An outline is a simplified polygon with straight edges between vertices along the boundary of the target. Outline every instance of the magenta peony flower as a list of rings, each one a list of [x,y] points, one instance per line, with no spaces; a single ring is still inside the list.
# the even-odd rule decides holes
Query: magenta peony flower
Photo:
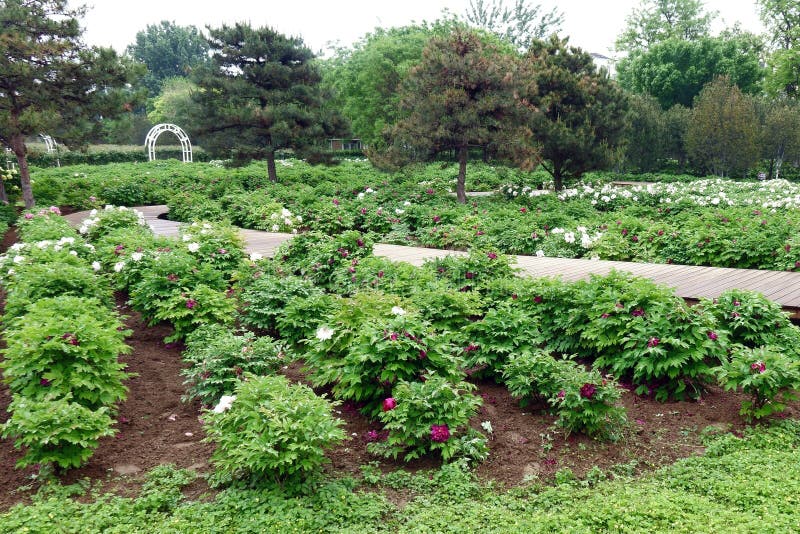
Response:
[[[565,389],[564,391],[563,389],[558,392],[557,397],[560,399],[564,399],[565,397]]]
[[[389,335],[389,339],[393,341],[397,341],[398,339],[398,334],[395,332],[391,332]]]
[[[40,386],[46,387],[50,386],[51,382],[51,381],[45,378],[41,378],[40,381]]]
[[[24,217],[26,220],[30,220],[33,219],[34,215],[31,213],[26,213],[24,216]]]
[[[442,218],[438,215],[434,215],[432,219],[434,223],[438,223],[441,219]]]
[[[492,260],[493,260],[497,258],[497,254],[493,252],[489,252],[487,255],[488,258]]]
[[[750,367],[752,371],[759,373],[759,374],[765,372],[766,368],[766,364],[762,361],[758,361],[753,363],[752,363]]]
[[[533,302],[537,304],[541,303],[543,300],[542,296],[541,296],[538,295],[533,298]]]
[[[334,205],[338,206],[339,204],[339,200],[335,198],[332,201]]]
[[[197,301],[193,299],[189,298],[190,299],[187,299],[185,304],[188,309],[192,309],[197,305]]]
[[[648,347],[654,347],[658,346],[659,342],[660,342],[659,338],[655,337],[651,337],[647,343]]]
[[[384,399],[382,403],[382,411],[387,412],[395,408],[397,404],[396,401],[393,397],[389,397],[385,399]]]
[[[421,359],[425,359],[427,356],[427,352],[424,350],[420,350],[419,353],[419,358]]]
[[[600,317],[603,319],[606,319],[610,317],[610,314],[606,313],[602,313]]]
[[[586,383],[581,386],[580,391],[580,396],[587,399],[591,399],[596,391],[596,386],[590,383]]]
[[[431,425],[431,440],[438,443],[443,443],[449,440],[450,434],[448,426],[446,425]]]
[[[465,274],[465,278],[468,279],[473,279],[474,277],[474,273],[470,272],[466,272]]]
[[[717,340],[718,339],[718,335],[713,331],[709,331],[707,334],[708,338],[713,341]]]
[[[645,313],[643,309],[641,308],[635,308],[631,313],[632,316],[637,317],[641,317],[645,315]]]

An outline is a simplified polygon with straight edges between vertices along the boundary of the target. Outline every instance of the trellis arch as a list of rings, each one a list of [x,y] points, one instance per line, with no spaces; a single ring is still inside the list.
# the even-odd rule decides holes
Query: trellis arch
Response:
[[[190,140],[184,130],[176,125],[167,123],[162,123],[154,126],[148,133],[145,140],[145,146],[148,152],[148,160],[151,161],[155,160],[155,146],[157,138],[164,132],[172,132],[177,136],[181,144],[182,152],[182,161],[185,163],[192,162],[192,148]]]
[[[44,142],[46,146],[47,153],[52,153],[57,152],[57,144],[55,140],[49,135],[45,134],[39,134],[39,136]]]

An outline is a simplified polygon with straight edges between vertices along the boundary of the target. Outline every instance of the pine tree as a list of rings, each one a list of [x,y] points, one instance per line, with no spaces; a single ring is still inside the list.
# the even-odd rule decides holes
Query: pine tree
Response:
[[[515,152],[519,160],[529,161],[533,151],[520,141],[531,134],[517,120],[519,109],[514,97],[516,64],[513,57],[501,53],[493,46],[484,42],[477,33],[459,28],[446,37],[434,37],[424,49],[422,62],[411,70],[401,89],[400,105],[407,115],[391,128],[390,136],[395,149],[425,157],[445,151],[455,150],[459,164],[456,193],[459,202],[466,203],[465,187],[468,149],[472,147],[486,147],[492,143],[500,152]],[[525,149],[524,157],[517,152]]]
[[[12,149],[18,161],[23,199],[27,209],[33,207],[34,201],[27,159],[26,137],[43,132],[54,136],[69,146],[79,146],[100,127],[100,119],[112,117],[132,108],[133,93],[122,89],[137,70],[122,61],[112,49],[88,48],[80,41],[82,31],[78,19],[84,15],[84,8],[69,9],[67,0],[6,0],[0,4],[0,103],[0,140]]]
[[[244,22],[210,30],[211,66],[196,69],[194,79],[199,89],[193,93],[196,118],[195,123],[204,149],[213,154],[230,156],[239,161],[266,158],[269,179],[276,182],[275,150],[287,148],[305,149],[343,131],[343,122],[339,115],[323,107],[324,95],[320,88],[321,75],[313,61],[314,56],[299,38],[289,38],[270,28],[253,28]]]

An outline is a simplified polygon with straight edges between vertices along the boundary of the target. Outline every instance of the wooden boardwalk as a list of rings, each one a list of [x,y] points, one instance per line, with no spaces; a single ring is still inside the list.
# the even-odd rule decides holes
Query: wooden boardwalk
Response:
[[[772,271],[626,262],[525,256],[516,256],[516,264],[522,276],[538,277],[547,276],[559,276],[568,282],[588,278],[590,274],[606,275],[613,269],[629,272],[675,289],[676,294],[690,301],[695,301],[701,298],[715,298],[725,290],[737,288],[757,291],[779,304],[795,318],[800,319],[800,272]],[[463,255],[463,252],[382,244],[374,246],[374,254],[396,261],[401,261],[420,266],[428,259],[440,258],[449,255]],[[241,230],[248,253],[256,252],[270,257],[280,244],[292,238],[291,234],[266,232],[251,230]],[[168,210],[165,206],[147,206],[134,208],[143,213],[148,224],[158,235],[177,236],[180,223],[157,218]],[[87,216],[89,212],[80,212],[65,216],[75,225]]]

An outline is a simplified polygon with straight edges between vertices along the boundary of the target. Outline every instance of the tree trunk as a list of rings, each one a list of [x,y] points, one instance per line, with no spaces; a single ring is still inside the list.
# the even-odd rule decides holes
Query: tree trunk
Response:
[[[275,152],[270,150],[267,154],[267,161],[268,177],[270,181],[274,183],[277,182],[277,176],[275,162]]]
[[[785,154],[785,145],[781,144],[779,148],[776,156],[775,169],[775,179],[778,179]]]
[[[25,208],[30,209],[35,206],[26,154],[26,148],[22,134],[16,134],[11,137],[11,148],[17,158],[19,169],[21,187]]]
[[[563,180],[560,168],[554,166],[552,175],[554,180],[554,187],[555,191],[561,191],[563,188]]]
[[[459,203],[466,204],[466,199],[465,184],[467,160],[468,151],[466,145],[458,148],[459,171],[457,181],[457,199]]]

